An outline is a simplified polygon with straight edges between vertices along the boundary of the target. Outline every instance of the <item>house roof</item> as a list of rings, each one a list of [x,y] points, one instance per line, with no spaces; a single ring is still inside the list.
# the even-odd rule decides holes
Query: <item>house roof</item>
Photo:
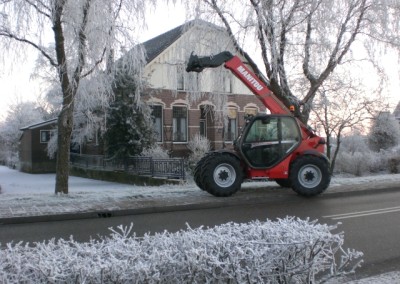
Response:
[[[146,50],[146,54],[147,64],[153,60],[165,50],[175,42],[187,31],[194,26],[204,26],[211,27],[217,29],[224,30],[220,27],[206,21],[197,19],[185,23],[175,28],[153,38],[143,43],[142,44]]]
[[[181,25],[167,32],[153,38],[143,43],[143,45],[146,51],[147,62],[151,62],[154,59],[163,51],[167,48],[173,43],[183,34],[184,26],[185,25]]]
[[[49,125],[53,124],[57,122],[57,118],[53,118],[55,119],[52,119],[38,123],[23,127],[24,128],[20,128],[20,130],[34,129]]]
[[[222,27],[214,24],[200,19],[196,19],[187,22],[173,29],[166,32],[147,41],[141,44],[143,45],[146,51],[146,58],[147,64],[153,60],[175,42],[186,32],[193,26],[201,26],[222,31],[227,31]],[[259,69],[253,59],[241,48],[235,45],[235,48],[239,54],[243,55],[245,59],[258,76],[262,77],[264,81],[268,81]]]

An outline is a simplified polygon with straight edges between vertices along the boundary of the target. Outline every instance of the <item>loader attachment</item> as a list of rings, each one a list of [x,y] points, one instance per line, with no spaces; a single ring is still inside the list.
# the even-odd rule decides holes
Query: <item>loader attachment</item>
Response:
[[[218,67],[222,65],[227,61],[233,58],[233,56],[230,52],[226,51],[225,51],[218,54],[210,56],[199,57],[192,52],[189,59],[186,70],[188,72],[200,72],[204,70],[206,68],[214,68]]]

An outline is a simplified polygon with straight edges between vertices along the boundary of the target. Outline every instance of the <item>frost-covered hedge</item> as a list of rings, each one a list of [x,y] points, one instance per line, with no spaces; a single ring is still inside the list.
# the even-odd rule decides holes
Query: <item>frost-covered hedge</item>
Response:
[[[347,173],[352,174],[356,176],[362,176],[371,173],[387,172],[394,173],[398,173],[398,168],[400,165],[400,152],[393,150],[383,150],[379,152],[367,151],[361,152],[348,152],[344,151],[340,152],[336,160],[335,173]]]
[[[360,264],[362,253],[350,250],[342,250],[343,234],[331,233],[336,227],[328,226],[305,220],[287,218],[274,222],[270,221],[262,222],[257,221],[245,224],[230,223],[212,228],[189,229],[175,233],[164,233],[142,237],[130,236],[132,227],[113,230],[109,238],[82,243],[71,240],[53,240],[47,243],[37,243],[33,245],[10,244],[0,251],[0,283],[314,283],[351,272]]]

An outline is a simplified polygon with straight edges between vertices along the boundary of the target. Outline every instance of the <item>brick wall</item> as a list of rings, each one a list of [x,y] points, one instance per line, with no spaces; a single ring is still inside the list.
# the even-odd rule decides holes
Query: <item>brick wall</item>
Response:
[[[189,139],[200,131],[200,105],[209,104],[212,100],[206,95],[199,100],[188,104],[188,93],[184,92],[178,92],[170,90],[152,90],[147,90],[148,95],[144,95],[143,99],[149,103],[163,106],[163,141],[162,145],[168,150],[170,150],[172,155],[180,157],[188,155],[187,143],[177,142],[172,142],[172,110],[173,106],[186,106],[188,109],[188,137]],[[258,112],[265,112],[265,106],[259,101],[255,95],[248,95],[228,94],[227,101],[227,106],[231,106],[237,108],[237,121],[238,133],[245,122],[244,117],[246,108],[250,108],[257,109]],[[223,141],[223,122],[214,115],[210,113],[206,116],[207,132],[207,137],[210,141],[213,149],[220,149],[224,147],[232,147],[232,142]]]

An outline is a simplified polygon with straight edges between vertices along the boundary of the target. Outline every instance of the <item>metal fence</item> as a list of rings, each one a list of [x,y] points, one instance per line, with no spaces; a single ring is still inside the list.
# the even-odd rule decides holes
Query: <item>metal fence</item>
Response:
[[[116,158],[114,157],[108,158],[101,155],[87,155],[70,153],[70,162],[72,166],[80,168],[96,170],[111,171],[123,171],[131,174],[178,179],[185,179],[185,166],[184,159],[180,158],[156,159],[151,157],[133,156],[129,156],[125,158]]]

